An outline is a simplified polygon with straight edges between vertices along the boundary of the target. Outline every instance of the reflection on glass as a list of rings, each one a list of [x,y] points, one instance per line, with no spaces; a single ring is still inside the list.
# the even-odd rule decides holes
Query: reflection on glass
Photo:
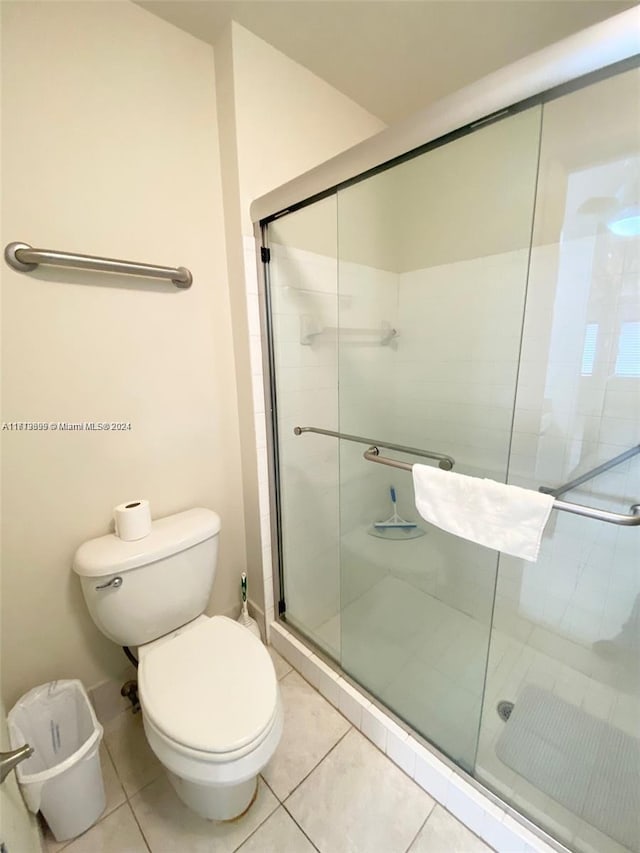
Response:
[[[277,220],[269,228],[271,254],[270,279],[277,406],[283,572],[287,619],[337,659],[340,654],[339,626],[328,634],[322,628],[338,614],[340,603],[340,577],[338,537],[338,448],[336,440],[313,434],[296,437],[293,432],[294,426],[305,425],[336,430],[338,426],[338,401],[337,344],[334,336],[313,334],[319,330],[337,326],[336,200],[332,197]]]
[[[581,376],[591,376],[593,373],[593,368],[595,360],[599,325],[598,323],[587,323],[585,331],[582,357]]]
[[[616,361],[615,366],[615,375],[623,377],[640,377],[640,321],[624,321],[621,325],[618,337],[618,344]]]
[[[640,454],[626,452],[640,445],[640,241],[633,218],[640,202],[640,154],[638,150],[640,71],[631,71],[510,117],[364,180],[270,224],[272,304],[286,618],[332,655],[350,675],[416,730],[520,811],[579,853],[640,853],[640,532],[564,513],[552,513],[538,563],[524,563],[431,528],[416,514],[410,476],[363,461],[364,446],[316,435],[293,436],[294,425],[323,427],[447,453],[456,459],[456,471],[537,489],[581,481],[565,499],[627,514],[640,500]],[[582,477],[612,459],[607,471]]]
[[[563,513],[554,513],[545,535],[540,559],[532,566],[501,555],[476,776],[574,850],[607,853],[640,850],[640,538],[637,528],[621,528]],[[640,318],[640,238],[611,227],[621,211],[638,201],[638,110],[639,72],[633,71],[545,104],[534,234],[508,481],[531,488],[567,483],[640,443],[640,349],[637,336]],[[640,455],[635,454],[563,495],[565,499],[625,513],[640,500]],[[503,700],[515,705],[506,725],[495,708]]]
[[[459,472],[505,480],[521,332],[537,163],[540,111],[536,107],[338,192],[339,328],[391,326],[398,334],[388,345],[339,334],[339,414],[341,431],[379,436],[393,442],[453,455]],[[341,650],[343,668],[426,738],[468,770],[474,767],[496,573],[496,554],[429,526],[416,515],[411,475],[362,461],[362,448],[343,442],[340,449]],[[399,519],[382,535],[377,524],[395,518]]]

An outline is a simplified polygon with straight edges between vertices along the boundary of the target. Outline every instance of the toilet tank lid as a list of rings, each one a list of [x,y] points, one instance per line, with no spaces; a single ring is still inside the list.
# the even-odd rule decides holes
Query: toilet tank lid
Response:
[[[134,541],[124,541],[112,533],[83,543],[76,552],[73,562],[73,569],[78,575],[88,577],[98,577],[139,567],[183,551],[218,534],[221,526],[220,517],[214,512],[205,508],[195,508],[152,521],[152,532],[142,539]]]

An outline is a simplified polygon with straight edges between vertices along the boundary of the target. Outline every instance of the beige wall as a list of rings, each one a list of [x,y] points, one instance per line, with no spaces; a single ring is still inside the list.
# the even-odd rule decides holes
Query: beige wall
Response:
[[[222,194],[224,209],[224,237],[226,245],[230,303],[238,397],[237,404],[242,445],[242,478],[244,506],[246,561],[249,586],[249,597],[253,616],[262,624],[265,608],[262,576],[261,544],[259,533],[259,519],[256,446],[253,436],[253,398],[250,371],[248,340],[248,322],[244,287],[242,286],[244,265],[242,253],[240,199],[238,191],[238,162],[235,127],[235,97],[233,67],[233,46],[230,26],[215,46],[216,90],[220,152],[222,168]]]
[[[220,560],[210,612],[227,612],[238,604],[238,573],[248,567],[254,600],[261,604],[261,551],[252,392],[241,233],[251,233],[248,212],[251,199],[382,128],[382,123],[319,79],[235,24],[214,55],[210,47],[130,3],[3,3],[3,245],[15,239],[41,246],[191,268],[195,285],[182,293],[165,284],[50,268],[20,275],[3,265],[3,421],[121,421],[133,424],[126,432],[3,432],[2,685],[7,705],[34,684],[60,677],[80,677],[88,687],[120,675],[126,663],[121,651],[94,629],[70,566],[75,549],[83,540],[109,532],[113,505],[136,496],[149,498],[156,518],[198,503],[217,509],[223,520]]]
[[[195,276],[192,289],[180,293],[170,285],[47,268],[19,275],[3,264],[3,421],[131,421],[131,432],[3,432],[3,689],[8,707],[26,688],[50,679],[75,676],[89,687],[108,676],[116,677],[126,662],[121,651],[98,633],[86,612],[78,581],[69,570],[74,551],[83,540],[109,532],[112,506],[135,496],[148,498],[157,517],[197,504],[215,508],[222,516],[221,553],[211,609],[224,612],[238,601],[238,576],[246,564],[236,390],[222,210],[212,48],[130,3],[4,3],[3,8],[3,243],[18,239],[40,246],[189,267]]]
[[[339,91],[244,28],[234,23],[232,27],[236,130],[243,234],[253,234],[248,207],[253,200],[383,129],[386,125]]]
[[[239,418],[242,448],[247,558],[251,602],[269,615],[270,603],[262,594],[261,581],[264,545],[260,530],[261,512],[263,529],[268,526],[264,506],[258,506],[258,493],[266,494],[266,471],[256,451],[255,401],[262,396],[261,377],[250,363],[250,329],[248,324],[242,235],[254,235],[248,209],[255,198],[382,129],[382,122],[311,73],[239,25],[232,23],[215,44],[217,98],[223,183],[228,266],[238,389]],[[260,344],[258,339],[251,341],[253,353],[259,352]]]

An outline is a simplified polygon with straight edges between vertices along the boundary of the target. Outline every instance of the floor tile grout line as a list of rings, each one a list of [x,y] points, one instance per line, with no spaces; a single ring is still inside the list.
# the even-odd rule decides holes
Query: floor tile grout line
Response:
[[[320,848],[316,845],[312,839],[284,803],[282,803],[281,806],[289,816],[298,828],[307,839],[313,848],[320,853],[321,853]]]
[[[415,834],[411,840],[404,853],[409,853],[412,846],[426,825],[433,813],[435,809],[438,804],[436,800],[431,796],[432,804],[427,815]]]
[[[129,795],[123,785],[123,789],[125,792],[125,796],[128,802],[129,802],[140,794],[144,790],[164,776],[166,778],[165,768],[161,766],[159,773],[152,779],[146,782],[139,788]]]
[[[286,796],[283,800],[280,800],[281,804],[285,806],[285,803],[293,794],[311,775],[325,760],[336,748],[349,733],[351,731],[356,729],[349,723],[349,727],[345,732],[333,745],[325,754],[314,766],[294,787]]]
[[[286,806],[284,801],[281,801],[273,789],[269,786],[267,781],[262,777],[261,777],[269,789],[274,795],[278,801],[278,805],[276,809],[281,807],[284,808],[287,813],[305,836],[317,852],[320,853],[319,849],[311,839],[303,828],[298,822],[293,815]],[[324,759],[323,757],[308,775],[304,777],[306,779],[319,765]],[[327,754],[331,751],[337,746],[337,742]],[[340,739],[341,741],[348,732],[348,729],[347,731]],[[293,792],[293,791],[288,794],[286,800]],[[304,780],[304,779],[299,783],[300,785]],[[274,812],[270,813],[273,814]]]
[[[482,838],[468,826],[463,821],[450,811],[446,807],[444,804],[436,802],[436,806],[437,805],[451,817],[460,824],[472,835],[481,842],[491,851],[496,852],[492,846],[486,841]],[[433,810],[432,811],[427,820],[431,817]]]
[[[112,754],[105,737],[103,736],[102,742],[113,767],[119,784],[125,796],[125,801],[128,801],[129,798],[124,784],[117,767],[116,762]]]
[[[272,811],[269,812],[249,834],[242,841],[238,846],[234,848],[233,853],[238,853],[248,840],[254,836],[277,811],[282,805],[276,797],[276,804]]]
[[[279,804],[282,804],[282,802],[276,793],[262,774],[260,772],[259,776],[262,780],[268,789],[273,795],[276,799]],[[265,769],[267,768],[262,768]]]
[[[138,828],[140,833],[149,853],[153,853],[150,842],[147,838],[135,812],[130,802],[127,800],[127,804],[130,811]]]

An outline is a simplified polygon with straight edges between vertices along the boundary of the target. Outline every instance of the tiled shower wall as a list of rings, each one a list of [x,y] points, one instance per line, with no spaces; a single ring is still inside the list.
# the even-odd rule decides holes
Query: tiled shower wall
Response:
[[[278,382],[278,401],[284,523],[284,549],[293,569],[287,575],[287,606],[290,617],[312,631],[339,612],[341,602],[356,597],[389,571],[412,576],[432,594],[485,620],[493,592],[495,554],[452,539],[447,573],[429,571],[444,555],[432,553],[429,536],[392,554],[366,533],[372,522],[390,515],[389,486],[396,486],[402,516],[417,521],[410,478],[362,461],[363,446],[310,434],[294,437],[294,425],[315,426],[389,440],[449,453],[457,459],[456,470],[472,474],[489,471],[497,480],[505,477],[513,405],[528,254],[522,251],[398,274],[282,245],[272,245],[271,281]],[[248,307],[256,313],[251,339],[257,416],[262,419],[260,344],[257,323],[257,301],[250,292]],[[340,578],[341,553],[354,567],[347,588]],[[261,426],[258,435],[262,484],[267,470]],[[263,529],[267,527],[268,495],[262,485]],[[335,335],[337,325],[342,329],[367,329],[371,333]],[[247,266],[255,266],[254,246],[247,240]],[[386,341],[386,329],[397,329],[397,337]]]
[[[638,444],[638,420],[640,416],[640,376],[622,375],[618,363],[623,326],[640,318],[640,296],[638,289],[640,241],[617,241],[604,231],[599,237],[568,240],[559,245],[543,246],[533,249],[512,445],[510,481],[532,489],[566,482]],[[536,565],[502,556],[496,616],[517,604],[522,617],[558,632],[571,642],[587,646],[604,636],[614,635],[628,616],[629,602],[638,593],[635,566],[639,564],[638,538],[632,529],[594,523],[588,525],[578,517],[554,513],[545,536],[545,546]],[[568,493],[564,499],[627,513],[640,477],[640,456],[636,456]],[[585,360],[586,330],[590,324],[597,325],[599,337],[593,361]]]

